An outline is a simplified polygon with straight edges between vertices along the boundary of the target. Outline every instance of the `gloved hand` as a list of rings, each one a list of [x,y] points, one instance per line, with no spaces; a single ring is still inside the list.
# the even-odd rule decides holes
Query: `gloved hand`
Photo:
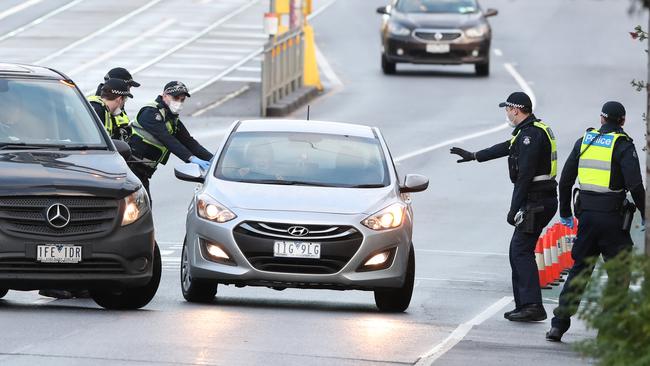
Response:
[[[510,225],[515,226],[515,217],[517,213],[516,211],[509,211],[507,215],[507,221]]]
[[[573,217],[561,217],[560,220],[561,224],[571,229],[575,228],[574,227],[574,222]]]
[[[458,155],[463,158],[457,161],[457,163],[467,162],[475,160],[476,158],[474,153],[457,147],[453,147],[450,149],[450,153]]]
[[[191,163],[193,163],[199,165],[199,166],[203,171],[207,171],[210,167],[210,162],[200,159],[194,156],[193,156],[189,159]]]

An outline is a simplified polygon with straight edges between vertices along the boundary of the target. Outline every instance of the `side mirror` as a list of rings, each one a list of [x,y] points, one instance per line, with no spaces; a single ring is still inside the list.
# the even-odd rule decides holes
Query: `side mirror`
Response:
[[[424,176],[416,174],[408,174],[405,178],[404,184],[400,188],[400,192],[403,193],[420,192],[425,191],[428,187],[429,183],[429,179]]]
[[[177,179],[190,182],[205,183],[205,177],[204,173],[197,164],[191,163],[185,163],[176,166],[174,170],[175,175]]]
[[[115,145],[116,149],[121,156],[126,160],[130,159],[131,153],[131,149],[129,145],[125,142],[121,140],[112,140],[113,144]]]
[[[490,8],[486,10],[484,14],[485,17],[489,17],[496,16],[498,14],[498,10],[491,8]]]
[[[378,7],[376,11],[379,14],[385,15],[389,15],[390,13],[389,8],[386,6],[381,6],[383,7]]]

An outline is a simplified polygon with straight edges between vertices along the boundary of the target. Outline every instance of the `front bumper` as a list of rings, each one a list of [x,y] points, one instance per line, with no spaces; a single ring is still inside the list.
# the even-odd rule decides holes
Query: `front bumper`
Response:
[[[481,64],[489,62],[490,43],[490,39],[486,37],[481,39],[471,40],[463,38],[462,40],[449,42],[450,52],[440,54],[427,52],[427,42],[420,41],[410,36],[406,37],[400,37],[388,36],[384,43],[384,53],[388,61],[396,63],[429,64]]]
[[[411,239],[411,222],[406,220],[400,228],[380,232],[372,231],[359,223],[366,217],[362,215],[346,215],[238,210],[236,220],[223,224],[215,224],[199,218],[194,210],[190,210],[187,223],[186,249],[188,253],[190,265],[190,275],[195,279],[201,279],[242,286],[262,286],[280,288],[290,287],[297,288],[320,288],[344,290],[352,289],[365,290],[373,290],[379,288],[394,288],[403,286],[407,265]],[[272,266],[262,267],[255,261],[262,256],[273,258],[273,239],[256,242],[256,258],[252,258],[249,248],[237,241],[247,240],[237,233],[240,224],[251,221],[303,225],[353,226],[362,237],[358,246],[341,264],[341,268],[328,273],[294,273],[289,273]],[[379,270],[359,272],[358,269],[369,256],[385,249],[395,248],[395,254],[388,268]],[[202,239],[221,245],[231,257],[233,264],[223,264],[208,260],[200,248]],[[329,243],[322,241],[322,259],[327,255]],[[337,242],[340,254],[340,245],[356,245],[353,243]],[[259,268],[267,268],[271,270],[263,270]]]
[[[56,238],[35,236],[30,238],[11,236],[0,230],[0,287],[19,290],[54,289],[90,289],[100,287],[134,287],[146,285],[150,280],[153,272],[154,230],[152,215],[150,211],[131,225],[123,227],[116,224],[109,234],[99,238],[67,237]],[[82,261],[76,264],[42,263],[36,261],[36,250],[38,244],[61,244],[82,246]]]

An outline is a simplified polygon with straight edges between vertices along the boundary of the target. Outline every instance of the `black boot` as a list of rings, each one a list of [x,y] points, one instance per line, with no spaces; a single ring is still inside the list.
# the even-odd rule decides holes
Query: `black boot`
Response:
[[[510,314],[507,319],[511,321],[524,322],[531,322],[542,321],[548,318],[545,310],[542,304],[529,304],[523,306],[520,310]]]
[[[504,314],[504,318],[507,319],[508,319],[510,315],[521,310],[521,308],[520,307],[516,307],[516,308],[512,310],[505,313]]]
[[[546,339],[547,341],[556,342],[561,342],[561,339],[566,330],[563,331],[563,330],[557,327],[552,327],[546,334]]]

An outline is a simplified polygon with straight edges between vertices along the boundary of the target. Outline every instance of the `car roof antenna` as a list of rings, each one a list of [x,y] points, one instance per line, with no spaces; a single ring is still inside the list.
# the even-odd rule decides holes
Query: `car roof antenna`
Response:
[[[307,105],[307,121],[311,120],[310,119],[310,105]]]

